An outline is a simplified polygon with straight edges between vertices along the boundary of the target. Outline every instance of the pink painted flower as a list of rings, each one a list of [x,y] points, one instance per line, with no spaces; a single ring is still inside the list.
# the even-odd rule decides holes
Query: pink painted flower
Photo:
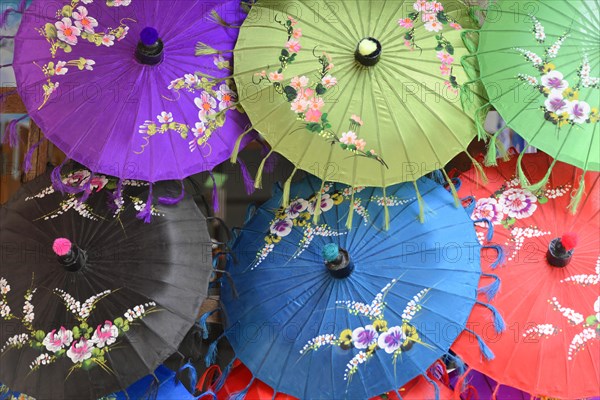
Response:
[[[75,20],[75,25],[80,29],[82,29],[87,32],[93,34],[94,32],[94,28],[98,26],[97,20],[92,17],[88,16],[88,10],[84,6],[80,6],[75,9],[78,11],[73,11],[72,15]]]
[[[293,26],[297,25],[297,21],[291,16],[288,16],[288,20],[291,21],[291,25]]]
[[[421,11],[425,11],[427,7],[427,0],[417,0],[413,5],[414,10],[419,12]]]
[[[206,128],[203,122],[196,122],[194,127],[191,129],[194,136],[194,138],[193,139],[189,141],[189,148],[191,152],[192,152],[199,149],[199,145],[198,140],[204,136]]]
[[[300,42],[294,39],[290,39],[286,44],[286,46],[287,50],[291,53],[298,53],[301,49],[301,47]]]
[[[48,351],[55,353],[64,348],[66,348],[70,345],[73,340],[73,336],[72,331],[68,330],[62,326],[57,333],[57,330],[53,330],[47,334],[42,343]]]
[[[446,76],[450,75],[451,70],[450,66],[446,64],[442,64],[440,67],[441,74],[444,76]]]
[[[67,177],[62,179],[63,183],[70,186],[76,187],[85,185],[89,180],[91,175],[90,171],[86,170],[79,170],[69,174]]]
[[[407,47],[411,48],[412,51],[412,43],[408,40],[404,40],[404,45]]]
[[[90,189],[93,190],[95,189],[97,193],[98,192],[104,188],[108,182],[108,178],[105,177],[107,176],[101,175],[96,175],[91,178],[90,183]]]
[[[296,113],[304,113],[308,108],[308,101],[303,99],[297,99],[291,103],[291,110],[295,112]]]
[[[448,25],[451,25],[449,26],[456,30],[461,30],[462,28],[463,27],[459,24],[455,22],[452,22]]]
[[[236,99],[236,93],[231,90],[227,84],[224,83],[219,86],[219,90],[216,92],[217,100],[219,100],[219,110],[223,110],[228,108],[232,106]]]
[[[322,113],[320,110],[310,109],[306,112],[305,116],[305,120],[308,122],[313,122],[317,123],[321,121]]]
[[[333,63],[329,63],[326,68],[327,71],[331,71],[334,67],[334,64]]]
[[[298,94],[298,98],[301,98],[308,101],[311,97],[312,98],[315,93],[315,92],[313,89],[309,88],[303,88],[305,89],[301,89]]]
[[[114,45],[114,41],[115,37],[114,35],[110,35],[106,34],[102,37],[101,41],[103,46],[109,47],[113,45]]]
[[[157,119],[160,123],[165,124],[169,123],[173,121],[173,118],[172,113],[164,111],[159,115],[158,114]]]
[[[351,121],[359,125],[360,126],[362,126],[364,123],[360,116],[356,115],[352,115],[350,119],[351,119]]]
[[[199,98],[195,98],[194,101],[195,105],[199,108],[198,116],[201,122],[206,122],[209,116],[216,114],[216,110],[217,104],[216,99],[211,96],[207,91],[203,91]]]
[[[310,100],[309,99],[308,105],[310,109],[315,110],[321,110],[321,109],[325,104],[323,98],[319,97],[315,97]]]
[[[474,209],[471,216],[472,220],[488,219],[493,225],[500,224],[504,216],[502,209],[495,198],[481,198],[477,200]],[[484,223],[476,223],[484,228],[487,225]]]
[[[437,53],[437,57],[442,63],[447,64],[453,64],[451,63],[455,60],[454,59],[450,54],[445,51],[440,51],[438,52]]]
[[[68,72],[68,68],[64,67],[66,66],[66,62],[64,61],[58,61],[55,67],[54,71],[55,75],[64,75]]]
[[[329,89],[337,84],[337,79],[331,75],[326,75],[328,76],[323,77],[321,82],[325,87]]]
[[[348,145],[354,144],[357,138],[357,134],[356,133],[352,131],[347,131],[349,132],[342,133],[340,140],[341,143]]]
[[[423,13],[422,16],[422,22],[426,23],[431,22],[438,21],[437,18],[436,14],[432,13]]]
[[[273,82],[278,82],[283,80],[284,78],[283,74],[276,71],[277,72],[273,72],[269,73],[269,79]]]
[[[436,1],[429,1],[426,6],[426,10],[429,11],[436,13],[437,13],[444,10],[444,8],[442,4],[440,2]]]
[[[527,190],[518,188],[514,188],[504,191],[499,197],[498,202],[501,207],[503,212],[512,218],[521,219],[531,216],[537,208],[537,197]]]
[[[364,150],[366,146],[366,141],[363,139],[358,139],[354,141],[354,145],[356,146],[357,150],[361,151],[365,151]]]
[[[292,36],[296,39],[298,39],[302,37],[302,32],[301,28],[296,28],[298,29],[294,29],[293,32]]]
[[[427,31],[434,32],[438,32],[443,29],[443,25],[439,21],[435,20],[437,21],[431,21],[424,24],[424,26]]]
[[[292,78],[290,84],[294,89],[299,90],[308,86],[309,82],[309,78],[305,76],[300,76],[302,77],[295,76],[297,77]]]
[[[91,358],[92,354],[93,344],[89,342],[89,341],[82,337],[78,342],[74,342],[67,352],[67,355],[71,360],[74,364],[76,364]]]
[[[106,320],[104,325],[98,325],[90,341],[94,344],[99,348],[103,348],[105,346],[109,346],[116,342],[116,340],[119,334],[118,328],[110,321]]]
[[[65,17],[60,21],[55,22],[55,26],[57,30],[57,35],[60,40],[70,45],[73,45],[77,44],[77,38],[81,33],[80,29],[72,25],[72,21],[68,18]]]
[[[117,39],[117,41],[121,41],[122,40],[126,37],[129,31],[129,27],[127,26],[125,26],[123,30],[123,32],[121,36]]]
[[[408,29],[410,29],[414,27],[414,26],[413,22],[411,18],[402,18],[398,20],[398,24],[402,27]]]

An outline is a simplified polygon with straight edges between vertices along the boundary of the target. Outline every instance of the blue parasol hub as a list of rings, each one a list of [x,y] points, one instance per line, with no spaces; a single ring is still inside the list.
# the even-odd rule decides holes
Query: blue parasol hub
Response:
[[[140,33],[140,39],[143,44],[147,46],[151,46],[153,45],[158,41],[159,37],[158,31],[155,28],[151,27],[145,27]]]
[[[339,255],[339,247],[337,244],[333,243],[328,243],[323,247],[322,252],[323,257],[326,262],[332,262],[338,259]]]

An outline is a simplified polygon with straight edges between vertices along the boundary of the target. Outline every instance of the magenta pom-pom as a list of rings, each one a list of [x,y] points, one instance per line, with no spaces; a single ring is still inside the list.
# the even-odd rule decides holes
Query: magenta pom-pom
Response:
[[[56,238],[52,246],[52,248],[54,252],[57,256],[64,256],[68,254],[71,250],[72,244],[70,240],[65,238]]]

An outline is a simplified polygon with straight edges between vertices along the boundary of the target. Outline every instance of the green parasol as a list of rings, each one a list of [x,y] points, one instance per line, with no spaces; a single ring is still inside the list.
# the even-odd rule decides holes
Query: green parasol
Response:
[[[555,159],[546,175],[540,182],[530,183],[522,172],[520,159],[517,167],[523,184],[535,192],[545,186],[555,161],[563,161],[587,171],[600,171],[600,133],[599,122],[600,85],[600,2],[587,0],[530,1],[526,2],[500,0],[488,9],[486,22],[480,31],[464,32],[465,43],[472,51],[472,55],[477,61],[481,73],[472,75],[472,82],[483,83],[490,99],[489,103],[477,109],[481,113],[491,106],[499,112],[509,127],[516,131],[531,145],[549,154]],[[497,137],[502,128],[491,136],[485,163],[495,165]],[[583,174],[570,208],[575,210],[584,192],[584,179]],[[470,41],[477,36],[478,46]],[[480,135],[487,135],[480,125]]]
[[[461,1],[334,1],[262,1],[255,3],[241,29],[234,53],[234,76],[241,102],[253,125],[271,145],[272,151],[282,154],[299,169],[307,171],[322,179],[351,185],[384,187],[401,182],[412,181],[441,167],[466,148],[477,132],[471,113],[463,111],[460,87],[468,78],[460,62],[461,56],[469,54],[460,37],[462,29],[477,27],[468,14],[469,8]],[[484,103],[477,95],[468,104]],[[261,165],[255,185],[260,185]]]

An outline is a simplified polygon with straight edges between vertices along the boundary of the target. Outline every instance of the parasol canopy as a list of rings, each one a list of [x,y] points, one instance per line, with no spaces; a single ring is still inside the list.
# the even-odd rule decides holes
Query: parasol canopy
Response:
[[[466,35],[467,42],[475,36],[479,43],[467,43],[479,65],[480,74],[472,74],[473,81],[484,85],[491,100],[479,110],[486,110],[490,105],[500,113],[506,124],[520,135],[531,145],[545,152],[557,160],[568,163],[587,171],[600,171],[600,129],[599,122],[600,93],[600,21],[596,17],[600,12],[600,6],[597,2],[584,0],[533,1],[521,4],[506,0],[500,0],[490,8],[487,19],[482,29],[475,35]],[[493,135],[489,148],[488,164],[495,164],[497,137],[504,127]],[[548,176],[541,175],[534,187],[534,191],[545,185]]]
[[[231,75],[231,55],[223,54],[207,57],[195,57],[195,46],[198,39],[210,43],[217,48],[233,48],[239,30],[227,27],[211,18],[211,11],[215,8],[234,23],[241,23],[245,15],[239,1],[207,2],[199,0],[175,0],[168,3],[156,0],[133,1],[129,0],[65,0],[57,1],[35,0],[25,12],[15,40],[14,68],[19,93],[29,113],[48,139],[56,145],[69,157],[98,173],[153,182],[161,180],[182,179],[199,172],[208,171],[228,158],[240,134],[246,130],[247,118],[237,106],[237,97],[233,81],[225,79],[216,84],[208,81],[204,74],[221,78]],[[246,135],[241,145],[252,139],[252,135]]]
[[[276,187],[274,197],[253,213],[235,241],[227,268],[233,283],[224,282],[221,296],[226,336],[238,357],[257,378],[278,392],[299,398],[342,398],[365,399],[398,389],[420,374],[428,379],[426,372],[430,365],[447,352],[476,304],[494,312],[496,329],[503,330],[502,319],[488,303],[475,302],[481,275],[479,252],[481,247],[475,236],[473,223],[463,209],[455,207],[450,194],[441,186],[425,178],[417,181],[424,200],[430,207],[425,224],[420,223],[417,193],[411,184],[393,186],[384,196],[383,189],[353,188],[309,177],[291,187],[291,204],[286,208],[280,206],[282,191]],[[389,215],[390,226],[388,231],[375,228],[383,223],[386,208]],[[322,211],[320,223],[314,223],[311,216],[319,206]],[[351,230],[345,228],[348,213],[356,213]],[[493,356],[480,341],[485,357]],[[209,350],[206,360],[211,361],[214,354]],[[234,284],[237,297],[231,291]]]
[[[506,385],[539,396],[575,399],[599,396],[600,369],[598,362],[600,317],[599,313],[600,221],[599,173],[589,173],[585,175],[587,195],[583,197],[578,215],[566,213],[572,181],[580,179],[581,171],[571,165],[559,162],[555,166],[547,184],[540,192],[534,193],[522,187],[514,174],[515,160],[494,168],[485,168],[491,183],[486,186],[476,183],[476,172],[472,170],[461,178],[462,184],[458,194],[474,196],[472,219],[488,218],[494,225],[493,242],[504,247],[506,254],[506,265],[493,271],[502,279],[502,286],[493,303],[505,318],[508,330],[499,336],[486,328],[486,316],[475,310],[470,316],[468,325],[476,332],[488,338],[496,359],[483,363],[475,353],[475,342],[462,334],[452,348],[472,368],[481,372],[498,382],[496,392]],[[541,153],[524,155],[523,171],[530,179],[540,179],[553,161],[549,156]],[[483,271],[492,272],[491,268],[484,266]],[[484,232],[478,235],[485,242]]]
[[[12,200],[0,209],[0,230],[2,264],[0,274],[0,380],[11,389],[37,398],[94,399],[126,388],[140,378],[154,371],[165,359],[178,350],[179,344],[193,324],[206,293],[209,277],[212,271],[210,241],[203,216],[188,195],[175,206],[151,207],[156,219],[151,227],[136,219],[136,213],[145,206],[140,199],[134,200],[136,189],[146,196],[149,188],[125,186],[122,195],[129,198],[112,208],[107,206],[113,198],[104,186],[108,183],[96,175],[94,191],[83,205],[75,206],[52,189],[47,175],[23,187]],[[173,189],[162,183],[155,188],[155,195],[166,195]]]
[[[468,53],[460,37],[462,29],[477,27],[470,19],[467,6],[461,1],[377,2],[349,1],[317,1],[313,3],[278,1],[256,2],[242,26],[234,52],[234,78],[240,94],[240,102],[248,114],[253,127],[263,135],[275,152],[282,154],[297,167],[322,179],[356,186],[360,185],[382,187],[416,179],[439,168],[465,149],[476,134],[472,113],[464,112],[461,105],[460,85],[468,79],[459,58]],[[481,97],[470,92],[471,104],[481,103]],[[260,168],[255,184],[260,184]]]

